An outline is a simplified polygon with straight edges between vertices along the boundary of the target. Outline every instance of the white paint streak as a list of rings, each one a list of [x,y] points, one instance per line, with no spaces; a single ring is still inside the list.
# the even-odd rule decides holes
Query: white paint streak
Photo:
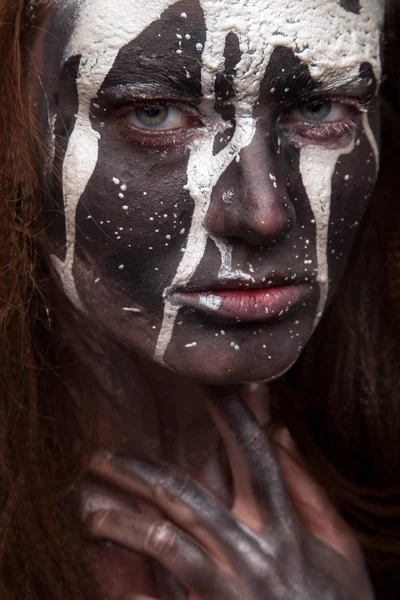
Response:
[[[221,279],[229,280],[230,279],[241,280],[245,282],[254,282],[254,278],[250,275],[240,270],[233,270],[232,267],[233,247],[228,241],[222,238],[218,238],[213,236],[210,236],[220,252],[221,256],[221,264],[218,276],[220,280]]]
[[[59,116],[55,113],[49,117],[49,126],[51,134],[51,142],[50,147],[49,162],[47,166],[48,171],[50,171],[54,163],[55,156],[56,152],[56,129],[57,117]]]
[[[304,187],[310,202],[316,224],[316,250],[317,262],[315,266],[317,270],[317,279],[320,289],[320,296],[314,324],[314,328],[318,323],[325,307],[329,289],[328,248],[328,239],[331,208],[332,180],[339,158],[353,151],[355,145],[354,140],[346,148],[336,149],[326,149],[320,146],[308,146],[301,149],[300,156],[300,171]]]
[[[128,0],[87,0],[82,6],[79,21],[64,58],[66,60],[73,56],[82,55],[77,80],[79,106],[74,129],[70,137],[64,161],[62,174],[63,186],[64,207],[66,222],[66,254],[63,262],[53,255],[53,263],[59,274],[66,292],[72,302],[79,308],[83,308],[77,291],[73,273],[76,244],[76,216],[77,206],[97,165],[99,135],[92,127],[90,119],[91,102],[96,96],[104,80],[111,69],[121,48],[128,44],[152,23],[159,18],[162,12],[175,2],[175,0],[153,0],[149,2],[132,2]]]
[[[199,296],[199,304],[211,310],[216,311],[219,309],[222,303],[222,298],[216,295],[210,294],[204,294]]]
[[[188,178],[187,187],[195,203],[191,227],[185,253],[171,284],[164,292],[165,311],[154,358],[162,363],[171,338],[179,307],[171,302],[170,295],[177,286],[182,287],[191,280],[204,254],[208,237],[204,223],[214,187],[227,168],[252,141],[256,130],[256,121],[252,115],[260,93],[260,86],[275,46],[289,47],[309,68],[310,74],[317,79],[337,81],[339,70],[342,78],[358,76],[360,63],[369,61],[379,82],[381,74],[380,53],[380,25],[383,15],[383,9],[376,0],[362,0],[359,16],[344,10],[337,1],[303,0],[299,2],[276,0],[245,0],[234,3],[229,0],[200,0],[206,22],[207,36],[202,58],[203,113],[210,114],[215,101],[214,84],[217,73],[223,69],[225,41],[228,34],[234,32],[238,37],[242,57],[236,68],[235,86],[237,99],[235,105],[236,128],[232,140],[219,154],[213,156],[214,139],[218,129],[211,130],[207,137],[193,144],[187,170]],[[317,224],[319,253],[322,269],[320,276],[323,297],[326,291],[322,280],[328,278],[322,253],[327,233],[325,222],[331,195],[332,163],[331,159],[319,169],[325,188],[319,187],[326,204],[325,211],[318,210],[323,222]],[[222,244],[218,241],[217,246],[221,249],[221,273],[225,268],[222,264],[230,260],[226,242]],[[313,194],[317,184],[307,181],[308,157],[303,155],[303,168],[307,186]]]
[[[374,155],[376,168],[376,172],[378,175],[380,164],[380,154],[378,144],[375,137],[370,125],[367,110],[362,115],[362,121],[365,134],[371,146]]]
[[[162,362],[170,340],[179,308],[171,303],[169,295],[177,286],[185,286],[192,278],[203,257],[209,236],[204,227],[204,221],[215,185],[232,162],[239,159],[240,152],[252,142],[257,127],[252,113],[260,94],[260,86],[274,49],[278,46],[288,47],[308,66],[312,76],[329,82],[337,79],[339,70],[341,78],[358,76],[359,63],[369,61],[379,82],[381,73],[380,56],[380,23],[384,10],[377,0],[362,0],[359,16],[345,11],[336,0],[297,0],[200,0],[206,23],[207,37],[202,56],[202,86],[204,98],[201,109],[214,123],[207,136],[192,143],[187,170],[187,186],[195,206],[185,252],[171,285],[164,291],[165,311],[155,354],[156,359]],[[125,0],[88,0],[82,3],[80,18],[64,59],[81,54],[77,81],[79,105],[75,126],[70,138],[63,166],[63,188],[66,225],[66,255],[63,261],[53,258],[67,294],[76,305],[82,308],[73,275],[76,240],[76,209],[97,164],[99,135],[91,126],[90,107],[121,48],[133,40],[162,14],[176,0],[153,0],[149,2]],[[214,87],[216,75],[224,66],[224,51],[226,36],[233,31],[238,37],[242,58],[236,68],[236,128],[231,142],[214,157],[213,152],[214,139],[224,123],[216,117],[213,108],[215,100]],[[333,155],[319,169],[325,188],[320,187],[321,195],[329,205]],[[221,255],[221,275],[228,277],[231,272],[232,253],[227,244],[217,242]],[[310,159],[307,152],[302,152],[302,168],[306,187],[314,196],[317,185],[311,182]],[[323,222],[316,226],[321,233],[319,256],[323,266],[322,253],[327,210],[320,211]],[[366,135],[370,136],[371,146],[375,150],[369,128],[365,127]],[[322,282],[326,274],[323,267],[320,277]]]
[[[356,145],[354,140],[347,148],[338,150],[324,149],[319,146],[312,146],[302,149],[300,157],[300,170],[304,186],[310,201],[316,223],[316,245],[318,274],[317,278],[320,288],[320,297],[314,324],[314,328],[321,319],[326,303],[329,291],[328,246],[328,240],[331,206],[332,178],[338,161],[341,156],[351,153]],[[363,128],[374,155],[377,174],[379,170],[379,150],[377,142],[369,123],[367,112],[363,112],[362,117]],[[351,176],[345,175],[345,181],[349,180]]]

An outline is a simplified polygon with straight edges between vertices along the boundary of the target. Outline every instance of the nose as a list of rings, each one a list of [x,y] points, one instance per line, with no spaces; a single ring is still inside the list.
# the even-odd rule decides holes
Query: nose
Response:
[[[204,227],[210,235],[218,237],[228,237],[239,238],[253,245],[264,245],[275,241],[292,229],[295,223],[295,213],[294,208],[288,197],[285,178],[279,176],[277,168],[279,155],[272,147],[272,142],[267,139],[264,133],[258,131],[250,145],[241,151],[239,160],[232,163],[221,177],[214,189],[209,207],[204,219]]]

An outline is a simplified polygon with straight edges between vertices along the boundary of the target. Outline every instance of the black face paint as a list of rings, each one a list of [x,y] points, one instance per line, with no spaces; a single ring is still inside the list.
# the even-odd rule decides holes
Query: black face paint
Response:
[[[247,16],[248,31],[225,25],[224,16],[214,22],[207,1],[184,0],[166,7],[163,13],[120,48],[103,77],[97,75],[102,55],[96,45],[70,57],[68,47],[82,16],[74,2],[66,4],[73,17],[69,22],[56,13],[46,44],[44,89],[55,119],[55,158],[52,172],[43,178],[43,199],[47,221],[47,252],[58,257],[58,268],[68,294],[68,282],[73,282],[80,306],[94,322],[126,345],[150,358],[155,356],[174,370],[210,382],[270,379],[279,375],[296,360],[317,323],[316,313],[323,310],[335,290],[376,177],[374,145],[379,124],[376,100],[377,64],[369,60],[376,46],[354,47],[360,60],[346,69],[330,55],[320,64],[304,60],[288,43],[277,43],[270,48],[251,29],[258,26],[262,35],[277,26],[274,2],[269,9],[260,6],[258,17]],[[340,30],[338,18],[361,19],[347,4],[342,9],[334,2],[338,20],[330,20],[326,7],[319,10],[332,38]],[[89,174],[76,208],[74,229],[66,205],[66,191],[82,179],[82,172]],[[298,31],[312,28],[313,20],[305,2]],[[40,119],[48,128],[47,108],[43,98]],[[75,245],[73,263],[68,260],[72,228]],[[209,35],[223,39],[220,56],[216,46]],[[89,93],[93,72],[101,83]],[[203,185],[208,172],[214,172],[211,186]],[[204,237],[204,249],[199,251],[195,236]],[[379,12],[376,8],[375,26],[379,24]],[[201,203],[209,192],[210,203]],[[326,203],[318,207],[318,196]]]
[[[360,8],[361,8],[360,4],[360,0],[340,0],[340,2],[339,2],[342,7],[350,12],[352,12],[358,14],[360,13]]]

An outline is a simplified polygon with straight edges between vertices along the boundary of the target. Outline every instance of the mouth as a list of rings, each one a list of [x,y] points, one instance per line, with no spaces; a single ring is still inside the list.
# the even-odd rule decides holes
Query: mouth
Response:
[[[170,298],[182,306],[189,306],[206,314],[216,316],[220,319],[239,322],[259,322],[276,320],[288,314],[306,300],[310,293],[315,292],[315,286],[311,283],[281,284],[277,283],[273,285],[263,287],[255,283],[245,288],[231,283],[229,288],[222,281],[208,289],[177,289]]]

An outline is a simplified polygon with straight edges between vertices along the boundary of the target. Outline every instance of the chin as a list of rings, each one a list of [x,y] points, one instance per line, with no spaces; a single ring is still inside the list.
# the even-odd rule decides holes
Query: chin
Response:
[[[218,327],[212,322],[195,327],[191,322],[182,320],[182,325],[172,338],[169,346],[160,364],[176,373],[193,379],[204,384],[219,385],[272,381],[284,375],[297,361],[314,331],[315,312],[310,305],[306,310],[297,311],[273,322],[253,323]]]
[[[172,348],[162,366],[171,370],[178,375],[193,379],[202,384],[220,386],[245,383],[264,382],[272,382],[285,374],[297,362],[302,350],[297,346],[291,353],[279,354],[272,359],[265,353],[255,354],[244,349],[233,356],[219,354],[214,351],[197,349],[189,356],[183,356],[180,352],[175,353]]]

